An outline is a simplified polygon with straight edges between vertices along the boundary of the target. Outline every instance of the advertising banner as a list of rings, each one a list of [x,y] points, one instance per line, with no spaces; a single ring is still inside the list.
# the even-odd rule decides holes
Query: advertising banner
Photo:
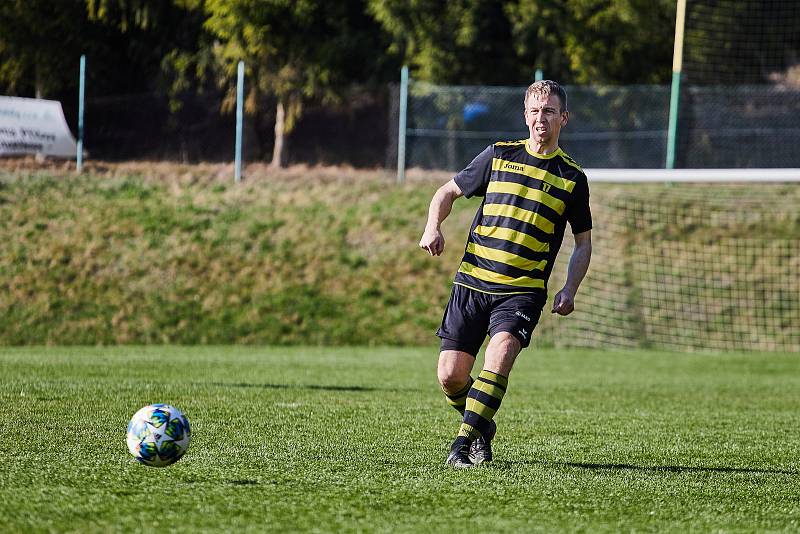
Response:
[[[8,155],[37,154],[73,159],[76,155],[76,142],[67,125],[60,102],[48,100],[0,96],[0,157]]]

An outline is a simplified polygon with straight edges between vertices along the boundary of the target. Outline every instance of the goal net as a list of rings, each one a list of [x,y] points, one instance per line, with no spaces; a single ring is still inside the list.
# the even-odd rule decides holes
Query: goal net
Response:
[[[536,333],[541,345],[604,347],[644,347],[674,350],[735,350],[800,351],[800,175],[800,171],[761,169],[746,171],[698,171],[587,170],[592,196],[594,249],[590,269],[576,300],[576,312],[568,318],[553,316],[546,309]],[[552,296],[563,284],[572,243],[568,230],[548,287]]]

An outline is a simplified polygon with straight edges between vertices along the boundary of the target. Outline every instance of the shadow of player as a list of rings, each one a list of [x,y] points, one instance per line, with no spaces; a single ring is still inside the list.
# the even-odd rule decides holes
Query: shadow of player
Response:
[[[800,475],[800,471],[774,468],[721,467],[687,466],[648,466],[620,463],[561,462],[538,460],[524,460],[520,461],[497,461],[493,462],[496,467],[508,469],[518,465],[536,465],[562,467],[570,467],[593,470],[599,470],[624,471],[629,470],[651,472],[690,473],[700,472],[719,473],[747,473],[793,475]]]
[[[391,392],[416,391],[416,389],[410,388],[387,388],[369,387],[353,385],[333,385],[301,384],[249,383],[233,383],[216,382],[209,384],[213,386],[226,387],[267,389],[300,389],[330,391],[347,392],[369,392],[382,391]]]

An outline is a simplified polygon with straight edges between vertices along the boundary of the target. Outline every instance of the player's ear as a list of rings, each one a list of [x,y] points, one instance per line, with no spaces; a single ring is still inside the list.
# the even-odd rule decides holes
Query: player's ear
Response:
[[[566,125],[569,119],[569,111],[565,110],[561,112],[561,122],[560,122],[562,127]]]

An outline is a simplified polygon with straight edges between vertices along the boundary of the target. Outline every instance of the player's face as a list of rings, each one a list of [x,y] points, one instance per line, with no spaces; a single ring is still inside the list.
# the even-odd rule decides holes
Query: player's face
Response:
[[[566,125],[569,113],[561,110],[560,102],[556,94],[551,94],[546,98],[530,95],[526,102],[524,117],[530,132],[530,138],[534,143],[547,147],[557,145],[561,127]]]

